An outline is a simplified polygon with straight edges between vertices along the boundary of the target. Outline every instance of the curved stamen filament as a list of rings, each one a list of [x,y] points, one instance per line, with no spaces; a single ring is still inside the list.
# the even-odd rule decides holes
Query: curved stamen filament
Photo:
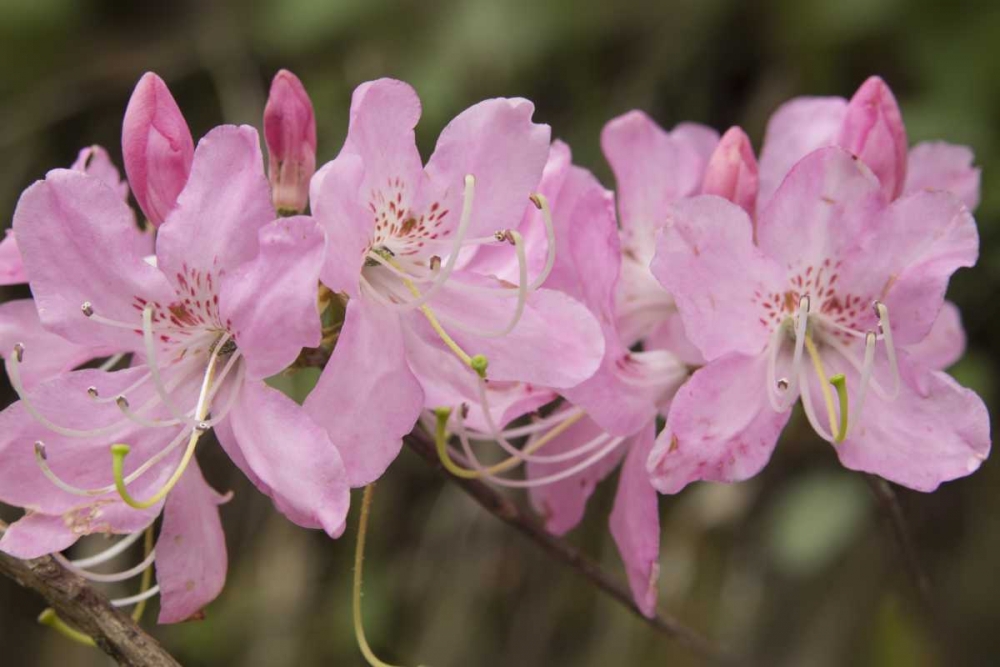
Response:
[[[143,535],[143,531],[137,531],[132,533],[120,540],[111,547],[93,556],[82,559],[77,559],[69,562],[74,566],[81,569],[87,569],[104,563],[114,558],[122,553],[138,540]]]
[[[125,581],[145,572],[151,566],[155,559],[155,551],[151,551],[144,559],[141,563],[127,570],[121,572],[108,574],[96,573],[78,567],[59,553],[52,554],[53,556],[62,566],[85,579],[98,583],[111,583]]]
[[[159,584],[141,593],[128,597],[112,600],[111,604],[115,607],[121,608],[135,604],[144,602],[158,594],[159,594],[160,590]]]
[[[889,393],[890,400],[894,400],[899,395],[900,387],[900,380],[896,355],[893,341],[892,330],[889,318],[888,308],[881,301],[875,301],[874,307],[879,319],[879,325],[882,334],[893,383],[892,388]]]
[[[366,638],[363,622],[361,604],[363,577],[363,565],[368,523],[375,485],[373,482],[364,488],[356,543],[352,592],[352,613],[355,636],[359,649],[367,662],[372,667],[396,667],[379,659],[372,650]]]
[[[483,475],[487,479],[499,486],[510,488],[531,488],[544,486],[561,481],[582,472],[607,456],[625,441],[627,437],[619,436],[610,439],[605,446],[586,459],[571,467],[553,474],[540,478],[529,480],[514,480],[496,477],[490,474]]]
[[[526,303],[529,288],[528,283],[528,270],[523,238],[519,232],[515,231],[506,232],[512,240],[518,260],[519,278],[517,289],[517,301],[514,312],[506,325],[500,329],[490,330],[479,329],[468,325],[453,317],[442,314],[442,318],[447,320],[454,327],[472,335],[483,337],[503,337],[510,333],[516,326],[522,317]]]
[[[873,371],[876,340],[876,334],[873,332],[869,332],[866,337],[866,344],[864,362],[862,368],[858,400],[854,412],[854,420],[855,424],[860,418],[871,381]]]
[[[540,210],[542,214],[546,232],[547,248],[547,253],[546,262],[541,273],[537,276],[528,289],[533,291],[539,288],[545,281],[550,274],[555,262],[556,254],[556,243],[554,225],[548,201],[546,197],[540,193],[534,193],[529,198],[534,205]]]
[[[194,426],[196,422],[182,414],[174,405],[160,373],[157,348],[153,334],[152,323],[153,308],[148,305],[143,311],[142,317],[143,321],[142,329],[147,363],[157,392],[161,400],[170,413],[172,417],[180,422]],[[215,358],[217,352],[229,338],[231,334],[225,333],[213,352],[211,359]],[[214,363],[210,360],[210,365]]]
[[[767,352],[768,356],[767,377],[767,395],[772,408],[777,412],[783,412],[790,407],[786,398],[782,391],[787,392],[789,387],[786,380],[783,391],[779,386],[776,377],[777,362],[782,343],[784,339],[787,320],[783,320],[773,331],[769,340]]]
[[[872,390],[881,398],[888,401],[893,399],[882,386],[878,379],[874,377],[874,354],[876,346],[877,336],[874,332],[869,332],[866,341],[865,361],[861,362],[846,345],[835,336],[828,336],[823,341],[835,350],[857,371],[862,374],[863,391],[867,391],[867,386],[870,385]],[[869,344],[872,357],[869,360]]]
[[[809,423],[815,432],[823,439],[832,442],[834,437],[827,432],[816,416],[813,408],[811,394],[811,388],[808,383],[807,371],[804,366],[799,369],[798,385],[801,389],[800,394],[802,400],[803,410]]]
[[[97,314],[89,301],[81,305],[81,310],[88,319],[102,325],[116,328],[125,329],[137,332],[142,331],[142,326],[138,326],[134,323],[116,320]],[[168,333],[189,332],[188,328],[173,326],[154,326],[153,329],[156,333]],[[145,306],[152,312],[153,306]]]
[[[838,438],[838,427],[833,396],[830,387],[830,382],[823,366],[822,360],[814,343],[807,334],[804,338],[805,346],[809,353],[816,373],[819,379],[821,390],[826,406],[828,419],[830,427],[830,435],[825,432],[819,434],[832,442]],[[805,386],[802,392],[804,406],[806,401],[805,396],[809,395],[809,387]]]
[[[118,353],[110,357],[98,367],[98,370],[105,371],[109,371],[113,368],[126,357],[128,353]]]
[[[146,509],[158,503],[170,492],[180,479],[193,458],[196,447],[202,435],[210,426],[203,421],[207,418],[210,404],[209,395],[213,382],[215,368],[218,362],[219,356],[230,336],[227,332],[220,339],[210,355],[195,411],[195,426],[190,435],[188,443],[181,461],[173,474],[161,488],[149,498],[141,501],[134,498],[129,493],[123,478],[124,460],[131,448],[124,444],[112,444],[112,464],[116,490],[126,504],[137,509]]]
[[[546,430],[558,423],[570,418],[576,418],[576,414],[583,414],[582,409],[560,411],[548,417],[540,419],[524,426],[504,429],[499,432],[501,436],[508,439],[521,437]],[[493,433],[484,433],[466,428],[466,432],[471,441],[492,441],[497,439],[497,435]]]
[[[795,323],[795,344],[790,374],[792,379],[792,385],[786,392],[786,397],[790,397],[794,400],[795,393],[798,389],[798,382],[800,374],[797,372],[800,367],[802,361],[804,344],[806,343],[810,305],[810,297],[807,295],[800,297],[798,313]],[[790,407],[791,401],[786,398],[782,404]]]

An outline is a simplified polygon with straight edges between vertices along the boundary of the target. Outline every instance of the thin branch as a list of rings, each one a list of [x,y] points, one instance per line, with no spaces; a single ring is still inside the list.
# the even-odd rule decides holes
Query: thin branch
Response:
[[[129,667],[180,667],[179,663],[152,637],[144,632],[128,615],[113,607],[106,597],[87,584],[84,579],[68,571],[49,556],[28,560],[20,560],[0,552],[0,573],[26,588],[33,590],[43,596],[62,619],[93,639],[99,647],[121,665]],[[7,527],[0,521],[0,535]]]
[[[864,475],[879,504],[882,514],[889,524],[915,590],[921,603],[929,613],[933,614],[934,608],[931,583],[918,558],[908,525],[897,496],[891,485],[881,478],[870,475]]]
[[[669,615],[659,612],[652,618],[647,617],[636,607],[627,585],[607,573],[593,560],[565,541],[550,534],[533,518],[525,514],[511,500],[480,480],[459,478],[447,473],[441,465],[433,443],[426,434],[418,430],[406,437],[405,442],[410,448],[463,490],[486,510],[520,532],[555,559],[569,566],[593,585],[606,593],[657,631],[676,640],[698,654],[718,664],[738,664],[737,660],[726,651],[716,646],[697,632]]]

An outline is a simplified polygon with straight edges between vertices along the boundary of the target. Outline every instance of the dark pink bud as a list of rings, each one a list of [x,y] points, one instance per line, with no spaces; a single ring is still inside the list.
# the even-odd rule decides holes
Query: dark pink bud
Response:
[[[703,181],[702,193],[717,195],[727,199],[740,206],[753,216],[758,189],[759,177],[758,165],[750,140],[742,129],[734,126],[724,134],[710,157]]]
[[[186,121],[165,83],[158,75],[147,72],[139,81],[132,95],[124,116],[122,135],[123,162],[130,186],[140,207],[150,222],[155,225],[161,224],[176,204],[178,196],[188,180],[194,152],[194,142]]]
[[[874,76],[866,80],[851,99],[842,125],[838,144],[858,157],[880,180],[883,190],[890,199],[894,199],[900,195],[905,184],[908,146],[906,131],[897,102],[888,85],[879,77]]]
[[[285,215],[295,214],[304,210],[308,201],[309,183],[315,171],[316,151],[316,125],[312,103],[301,81],[289,71],[281,70],[274,76],[264,114],[264,134],[269,154],[269,179],[271,184],[273,203],[278,212]]]

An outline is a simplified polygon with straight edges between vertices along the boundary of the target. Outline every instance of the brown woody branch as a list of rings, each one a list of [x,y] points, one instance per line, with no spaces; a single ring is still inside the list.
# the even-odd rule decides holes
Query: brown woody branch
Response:
[[[87,584],[84,579],[68,571],[49,556],[28,560],[20,560],[0,552],[0,573],[26,588],[33,590],[43,596],[63,620],[93,639],[96,645],[124,667],[180,667],[179,663],[155,640],[127,615],[111,605],[105,596]],[[0,535],[7,527],[0,521]]]
[[[673,617],[658,611],[652,618],[645,617],[635,605],[628,585],[604,571],[596,562],[567,542],[550,534],[532,517],[522,512],[516,504],[490,486],[478,480],[461,478],[451,475],[441,466],[434,444],[428,436],[419,429],[405,438],[406,445],[469,495],[486,510],[527,537],[552,557],[573,569],[592,585],[606,593],[654,629],[686,646],[699,655],[717,664],[738,664],[734,657]]]

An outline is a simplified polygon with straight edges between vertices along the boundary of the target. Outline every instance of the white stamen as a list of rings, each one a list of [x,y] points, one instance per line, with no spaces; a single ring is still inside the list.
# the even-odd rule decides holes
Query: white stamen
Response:
[[[885,349],[889,363],[892,380],[892,388],[889,392],[890,401],[898,397],[900,390],[900,379],[897,362],[888,310],[887,306],[879,301],[875,301],[874,307],[879,319],[879,325],[882,333]]]
[[[767,395],[772,408],[777,412],[783,412],[790,407],[785,395],[778,393],[778,389],[786,393],[789,387],[787,380],[783,387],[779,386],[776,377],[777,362],[783,340],[786,320],[782,320],[772,333],[769,340],[768,347],[767,386]]]
[[[802,361],[805,339],[809,317],[810,303],[810,297],[807,295],[800,297],[798,314],[795,324],[795,344],[791,368],[790,372],[792,385],[785,395],[794,397],[795,392],[798,390],[798,383],[801,373],[799,372],[802,365]]]
[[[507,479],[484,473],[485,478],[500,486],[510,488],[533,488],[555,483],[573,476],[587,469],[612,452],[623,442],[628,438],[622,436],[612,438],[606,446],[602,448],[586,459],[571,467],[557,473],[533,480],[525,480]]]
[[[116,573],[105,574],[92,572],[75,565],[59,553],[54,553],[53,556],[59,563],[72,572],[90,581],[98,583],[111,583],[125,581],[141,574],[152,565],[155,559],[155,550],[152,550],[148,556],[139,564],[127,570]]]
[[[561,411],[542,419],[535,421],[530,424],[520,427],[504,429],[501,432],[504,437],[509,439],[521,437],[549,429],[571,417],[576,418],[578,414],[584,411],[578,408],[573,410],[567,410]],[[466,429],[471,440],[476,441],[491,441],[495,439],[495,435],[488,433],[482,433],[474,430]]]
[[[155,585],[145,592],[129,597],[112,600],[111,604],[116,607],[126,607],[143,601],[151,598],[158,594],[160,590],[160,585]]]
[[[873,332],[869,332],[866,338],[864,361],[861,374],[859,393],[856,406],[852,409],[853,417],[848,424],[846,437],[851,432],[851,427],[859,421],[861,416],[865,401],[871,382],[874,365],[874,360],[876,341],[876,334]]]
[[[104,563],[114,558],[125,551],[141,537],[142,537],[145,531],[137,531],[127,536],[120,540],[111,547],[93,556],[81,559],[76,559],[69,562],[77,568],[85,569],[93,567]]]
[[[182,423],[186,423],[193,427],[194,420],[185,416],[174,405],[161,376],[157,358],[158,356],[152,326],[152,307],[148,306],[143,310],[143,327],[142,327],[147,364],[149,368],[158,394],[163,404],[168,410],[173,418]],[[224,336],[224,340],[220,340],[219,347],[231,336],[227,332]]]
[[[538,275],[529,288],[529,290],[533,291],[539,288],[545,281],[550,274],[555,262],[556,254],[556,242],[554,226],[547,198],[537,192],[529,198],[542,213],[544,223],[546,231],[547,245],[547,256],[546,263],[541,273]]]
[[[103,371],[109,371],[127,356],[128,353],[118,353],[110,357],[98,367],[98,370]]]

